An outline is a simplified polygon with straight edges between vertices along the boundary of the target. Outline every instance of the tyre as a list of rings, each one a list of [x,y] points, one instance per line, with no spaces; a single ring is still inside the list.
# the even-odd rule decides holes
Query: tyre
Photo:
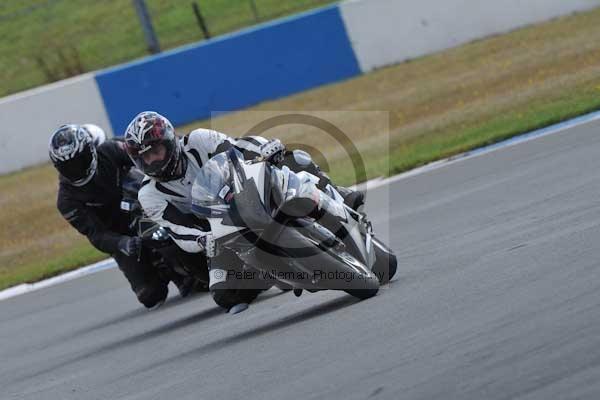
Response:
[[[379,281],[377,277],[372,273],[371,273],[369,277],[363,277],[362,279],[358,279],[355,283],[355,288],[349,289],[345,289],[344,291],[349,294],[358,299],[363,300],[370,298],[374,296],[378,293],[379,287]],[[355,264],[359,262],[346,252],[345,257],[341,257],[341,261],[347,264],[349,260],[354,260]]]
[[[397,258],[393,252],[385,245],[376,239],[373,239],[373,245],[375,252],[376,260],[372,270],[374,274],[378,277],[380,284],[386,284],[393,278],[397,270]]]
[[[257,289],[249,289],[215,288],[213,287],[218,285],[213,285],[211,292],[213,299],[217,305],[229,311],[235,305],[243,303],[248,304],[255,300],[261,291]]]
[[[363,300],[370,298],[376,295],[379,289],[377,288],[375,289],[359,289],[345,290],[346,293],[351,295],[356,298]]]

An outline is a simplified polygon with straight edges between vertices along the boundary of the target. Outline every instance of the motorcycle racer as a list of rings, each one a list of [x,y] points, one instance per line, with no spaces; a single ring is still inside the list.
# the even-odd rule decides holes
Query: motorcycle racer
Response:
[[[125,134],[125,140],[127,151],[135,165],[147,175],[143,182],[139,194],[139,200],[147,216],[165,228],[181,249],[191,253],[204,252],[210,244],[210,226],[207,221],[197,217],[191,213],[191,190],[196,177],[203,165],[214,155],[235,147],[249,160],[259,156],[278,166],[287,166],[292,170],[305,170],[318,177],[321,185],[329,185],[329,179],[314,163],[305,151],[286,151],[285,146],[277,139],[270,140],[257,136],[248,136],[235,139],[210,129],[197,129],[182,138],[178,138],[172,125],[168,119],[156,112],[146,111],[137,115],[130,123]],[[209,289],[216,303],[227,310],[239,303],[248,303],[254,299],[260,291],[255,289],[233,290],[223,270],[211,266]],[[226,262],[229,268],[241,268],[236,257],[229,257]],[[352,195],[352,203],[360,203],[361,196]]]
[[[124,180],[134,174],[133,164],[128,156],[123,142],[115,140],[106,140],[106,136],[100,127],[88,124],[84,125],[68,124],[60,127],[52,134],[49,143],[49,157],[59,173],[59,184],[57,200],[57,207],[64,219],[78,231],[87,237],[91,244],[100,251],[112,255],[128,281],[138,300],[147,308],[152,308],[161,304],[167,298],[169,280],[162,277],[152,268],[145,254],[138,255],[142,243],[134,229],[128,225],[128,218],[124,210],[120,208],[122,197],[121,187]],[[136,178],[141,180],[141,174],[138,170]],[[89,130],[94,132],[94,137]]]

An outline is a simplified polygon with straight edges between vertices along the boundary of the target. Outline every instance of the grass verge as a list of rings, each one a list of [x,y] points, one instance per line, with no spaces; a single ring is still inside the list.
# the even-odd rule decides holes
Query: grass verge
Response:
[[[332,121],[349,133],[365,162],[368,177],[394,174],[445,157],[508,138],[520,133],[552,124],[600,108],[600,41],[600,13],[599,9],[468,44],[464,46],[380,70],[358,78],[253,107],[249,111],[269,113],[291,110],[345,111]],[[56,178],[51,166],[43,166],[0,177],[0,223],[4,228],[0,233],[0,288],[49,276],[96,260],[101,256],[79,235],[63,221],[55,210]],[[286,126],[267,132],[289,143],[308,146],[323,154],[333,178],[344,184],[352,183],[353,174],[344,155],[315,130],[299,126]],[[213,126],[233,135],[244,133],[254,114],[238,112],[181,127],[182,132],[200,126]],[[381,126],[381,114],[364,112],[385,110],[385,126]]]
[[[456,134],[448,134],[448,132],[439,132],[426,137],[420,137],[409,141],[404,145],[392,151],[390,155],[390,173],[395,174],[426,164],[433,161],[448,157],[474,149],[499,142],[525,132],[529,132],[541,128],[600,109],[600,95],[596,94],[592,95],[566,99],[558,99],[550,104],[532,104],[530,108],[516,115],[512,114],[500,115],[479,125],[472,126]]]
[[[88,244],[84,244],[73,246],[64,256],[60,256],[43,262],[36,261],[20,266],[9,274],[5,276],[0,281],[0,288],[4,288],[27,282],[34,282],[52,277],[57,275],[107,258],[106,254],[100,252]]]

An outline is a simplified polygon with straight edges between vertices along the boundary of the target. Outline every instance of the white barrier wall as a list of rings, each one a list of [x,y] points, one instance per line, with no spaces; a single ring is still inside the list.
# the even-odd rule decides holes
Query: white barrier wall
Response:
[[[399,0],[350,0],[340,4],[342,14],[349,36],[363,72],[456,46],[467,42],[494,34],[508,31],[525,25],[543,21],[559,16],[600,6],[600,0]]]
[[[11,172],[26,167],[48,161],[47,148],[49,137],[54,129],[65,123],[93,123],[105,129],[107,135],[112,136],[112,130],[93,74],[86,74],[80,76],[13,95],[0,99],[0,173]]]

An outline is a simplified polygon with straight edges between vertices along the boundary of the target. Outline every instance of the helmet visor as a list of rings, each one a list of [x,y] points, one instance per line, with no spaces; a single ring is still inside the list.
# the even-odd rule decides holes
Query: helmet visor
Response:
[[[83,152],[71,159],[57,163],[56,167],[60,174],[73,184],[76,184],[86,180],[94,172],[95,162],[95,152],[91,151]]]
[[[175,151],[174,144],[172,141],[160,140],[141,148],[128,146],[128,151],[136,166],[146,174],[153,177],[160,177],[171,160]]]

